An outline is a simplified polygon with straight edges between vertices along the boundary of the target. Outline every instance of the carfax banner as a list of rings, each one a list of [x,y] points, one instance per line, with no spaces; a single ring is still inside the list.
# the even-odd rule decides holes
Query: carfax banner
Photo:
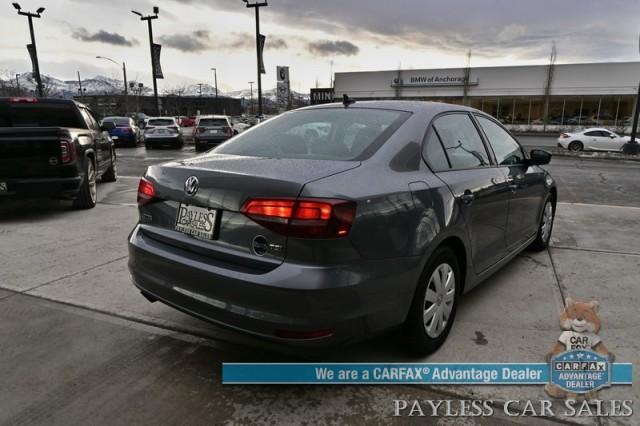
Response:
[[[413,384],[496,385],[496,384],[541,385],[551,382],[573,390],[577,393],[602,387],[604,379],[607,384],[630,385],[632,381],[632,363],[611,363],[599,360],[582,364],[578,359],[566,363],[563,358],[562,364],[532,363],[417,363],[413,364],[381,363],[223,363],[222,372],[222,384]],[[602,371],[600,363],[607,364]]]

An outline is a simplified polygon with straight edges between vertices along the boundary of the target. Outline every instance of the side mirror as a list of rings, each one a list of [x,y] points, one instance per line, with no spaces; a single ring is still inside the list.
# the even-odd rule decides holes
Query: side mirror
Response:
[[[552,157],[552,154],[544,150],[534,149],[530,151],[530,160],[532,164],[537,165],[545,165],[550,163]]]
[[[610,138],[613,139],[617,138],[616,137],[616,135],[612,134],[610,134]]]
[[[101,128],[102,131],[106,131],[108,132],[116,128],[115,124],[112,122],[107,121],[102,123]]]

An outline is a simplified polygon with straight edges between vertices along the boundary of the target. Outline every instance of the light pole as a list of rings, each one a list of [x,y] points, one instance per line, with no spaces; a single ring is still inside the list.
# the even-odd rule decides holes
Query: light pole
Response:
[[[216,101],[218,98],[218,93],[217,76],[217,69],[215,68],[211,68],[212,71],[214,71],[214,77],[215,91],[215,95]]]
[[[246,8],[255,8],[256,38],[256,44],[257,66],[257,78],[258,100],[258,114],[261,118],[262,114],[262,101],[261,78],[261,59],[262,54],[261,49],[260,35],[259,16],[259,11],[260,7],[268,6],[267,1],[262,2],[250,3],[246,0],[242,1],[246,3]]]
[[[252,81],[251,81],[247,83],[251,84],[250,85],[250,100],[251,112],[252,116],[254,114],[253,97],[253,86],[254,82]]]
[[[35,39],[33,25],[33,18],[40,18],[45,8],[43,7],[38,8],[35,13],[29,12],[25,12],[21,10],[21,6],[16,2],[12,3],[13,7],[17,10],[19,15],[27,16],[28,20],[31,40],[31,48],[33,52],[32,58],[34,71],[37,84],[38,96],[41,97],[43,96],[43,89],[40,72]]]
[[[127,82],[126,65],[124,61],[122,62],[123,78],[124,86],[125,104],[125,108],[128,112],[128,86]],[[97,59],[102,59],[107,60],[113,63],[118,66],[120,66],[120,64],[114,60],[110,58],[102,56],[96,56]]]
[[[144,16],[139,12],[132,10],[131,12],[139,16],[142,21],[147,21],[148,25],[149,38],[151,59],[152,69],[152,74],[156,115],[160,117],[160,109],[158,100],[158,96],[155,65],[154,56],[153,41],[152,20],[158,19],[159,8],[155,5],[153,8],[153,15]]]
[[[18,96],[20,93],[20,85],[19,78],[20,74],[16,74],[15,76],[16,80],[16,84],[17,92]]]
[[[636,155],[640,153],[640,144],[636,140],[638,121],[638,116],[640,113],[640,82],[638,86],[638,91],[636,97],[636,104],[633,116],[632,129],[631,133],[630,140],[622,146],[622,150],[623,154]],[[640,37],[639,39],[639,52],[640,50]]]

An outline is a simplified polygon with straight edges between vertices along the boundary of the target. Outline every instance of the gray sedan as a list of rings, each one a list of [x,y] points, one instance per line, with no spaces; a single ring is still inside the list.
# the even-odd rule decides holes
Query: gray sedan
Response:
[[[551,161],[548,152],[535,150],[528,154],[498,121],[479,111],[461,106],[424,102],[379,101],[312,106],[277,116],[237,136],[204,155],[150,167],[138,185],[139,221],[129,237],[129,266],[134,283],[149,301],[159,301],[203,319],[267,339],[298,345],[333,345],[351,342],[400,325],[408,348],[419,355],[437,350],[451,330],[460,296],[490,276],[524,249],[543,250],[551,236],[557,193],[555,182],[541,166]]]

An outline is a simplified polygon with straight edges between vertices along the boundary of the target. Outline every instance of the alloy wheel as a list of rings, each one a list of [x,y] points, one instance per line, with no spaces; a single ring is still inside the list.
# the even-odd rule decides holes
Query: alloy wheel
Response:
[[[553,208],[551,202],[547,201],[544,208],[542,220],[541,225],[541,238],[542,242],[546,244],[550,236],[553,220]]]
[[[97,197],[96,180],[96,173],[93,161],[88,160],[87,173],[87,179],[90,196],[92,201],[95,202]]]
[[[446,263],[441,263],[433,272],[430,278],[426,289],[423,307],[423,319],[425,331],[430,338],[437,338],[444,331],[450,318],[454,303],[456,287],[455,276],[452,267]]]

